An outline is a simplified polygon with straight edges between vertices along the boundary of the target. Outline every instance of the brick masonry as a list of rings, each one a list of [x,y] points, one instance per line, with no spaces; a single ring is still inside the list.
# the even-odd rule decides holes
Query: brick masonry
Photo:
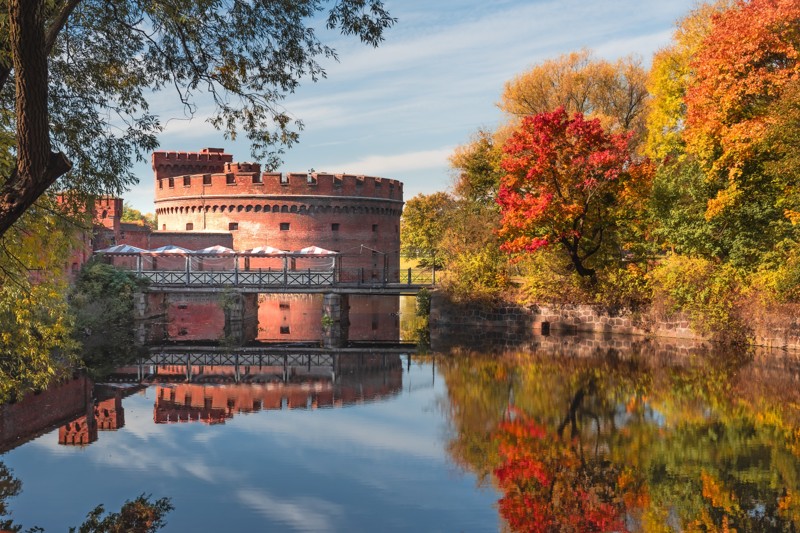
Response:
[[[582,305],[537,305],[525,307],[509,303],[501,303],[493,306],[457,304],[451,301],[440,291],[434,291],[432,300],[430,317],[431,339],[433,349],[444,349],[453,344],[479,343],[483,344],[518,345],[530,341],[536,333],[588,333],[604,335],[606,340],[615,335],[674,339],[704,343],[709,341],[709,337],[693,330],[687,316],[680,313],[665,317],[650,311],[635,312],[625,309],[612,312],[600,306]],[[749,341],[755,345],[800,353],[800,305],[785,305],[757,311],[748,322],[750,329]]]
[[[298,250],[312,245],[341,252],[343,269],[382,269],[385,263],[396,278],[399,267],[400,234],[399,227],[403,203],[403,184],[396,180],[345,174],[309,173],[277,173],[263,172],[257,163],[232,163],[232,156],[217,148],[207,148],[197,152],[155,152],[152,156],[152,165],[155,175],[155,200],[159,231],[173,234],[194,231],[231,232],[233,249],[241,250],[267,245],[286,250]]]

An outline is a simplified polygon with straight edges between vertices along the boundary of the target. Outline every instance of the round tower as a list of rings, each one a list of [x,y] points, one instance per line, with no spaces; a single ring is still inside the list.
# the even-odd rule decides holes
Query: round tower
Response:
[[[310,173],[263,173],[258,163],[235,162],[220,149],[207,148],[197,152],[155,152],[151,158],[155,175],[155,204],[159,231],[231,231],[235,250],[243,250],[265,245],[291,251],[313,246],[340,252],[343,277],[356,270],[373,279],[379,275],[386,275],[389,282],[399,278],[400,220],[403,203],[403,184],[396,180],[346,174]]]

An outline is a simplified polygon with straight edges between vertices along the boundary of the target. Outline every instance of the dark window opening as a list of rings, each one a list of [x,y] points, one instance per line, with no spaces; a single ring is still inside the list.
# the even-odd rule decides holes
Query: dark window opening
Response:
[[[163,189],[163,180],[161,179],[159,179],[158,182],[159,189]]]
[[[183,181],[183,185],[188,187],[189,186],[191,185],[191,177],[189,176],[184,176]]]
[[[290,308],[290,304],[287,302],[280,302],[279,304],[279,308],[282,309],[287,310]]]
[[[280,231],[289,231],[290,227],[290,223],[286,222],[282,222],[281,224],[280,222]]]
[[[178,333],[179,336],[183,336],[187,335],[187,330],[185,328],[181,328]]]
[[[169,178],[168,181],[168,187],[170,188],[174,188],[174,178]]]
[[[230,174],[226,176],[226,183],[229,185],[234,185],[236,184],[235,177],[233,174]]]
[[[203,178],[203,185],[210,185],[211,183],[211,176],[209,175],[204,175]]]
[[[238,229],[238,222],[230,222],[229,225],[229,231],[239,230]]]
[[[378,230],[378,224],[373,224],[372,227],[372,232],[377,232]]]
[[[331,226],[332,231],[339,231],[340,225],[339,223],[332,223]]]
[[[290,327],[288,326],[280,326],[280,334],[290,334]]]
[[[193,230],[193,223],[186,223],[186,230]]]
[[[252,183],[257,184],[263,183],[262,182],[262,178],[260,174],[254,174],[252,178]]]
[[[166,224],[162,224],[162,230],[166,230]]]

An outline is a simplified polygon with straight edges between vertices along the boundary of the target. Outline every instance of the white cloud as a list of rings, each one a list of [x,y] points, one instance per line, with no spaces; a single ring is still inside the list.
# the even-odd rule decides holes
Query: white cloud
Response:
[[[306,497],[293,500],[280,499],[254,487],[237,490],[236,496],[243,503],[261,514],[266,518],[283,523],[295,530],[318,532],[335,531],[333,521],[343,515],[344,511],[340,506],[315,498]]]
[[[339,163],[329,164],[325,163],[320,165],[318,169],[330,172],[352,173],[388,177],[401,174],[407,171],[437,168],[447,165],[447,159],[453,150],[452,146],[436,149],[386,155],[371,155],[355,160]]]

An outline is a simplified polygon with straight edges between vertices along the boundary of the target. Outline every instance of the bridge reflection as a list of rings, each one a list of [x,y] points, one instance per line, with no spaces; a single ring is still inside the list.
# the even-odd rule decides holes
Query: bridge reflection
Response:
[[[402,363],[398,354],[393,354],[385,363],[380,357],[380,364],[363,368],[362,372],[337,374],[333,369],[321,369],[309,372],[304,368],[302,373],[292,373],[290,380],[284,381],[272,367],[261,368],[261,373],[253,374],[262,382],[215,384],[202,383],[210,376],[217,379],[224,375],[225,368],[204,369],[209,373],[196,375],[194,379],[201,382],[157,385],[154,412],[154,423],[201,422],[212,424],[222,423],[236,415],[270,410],[331,408],[380,400],[399,394],[402,389]]]

